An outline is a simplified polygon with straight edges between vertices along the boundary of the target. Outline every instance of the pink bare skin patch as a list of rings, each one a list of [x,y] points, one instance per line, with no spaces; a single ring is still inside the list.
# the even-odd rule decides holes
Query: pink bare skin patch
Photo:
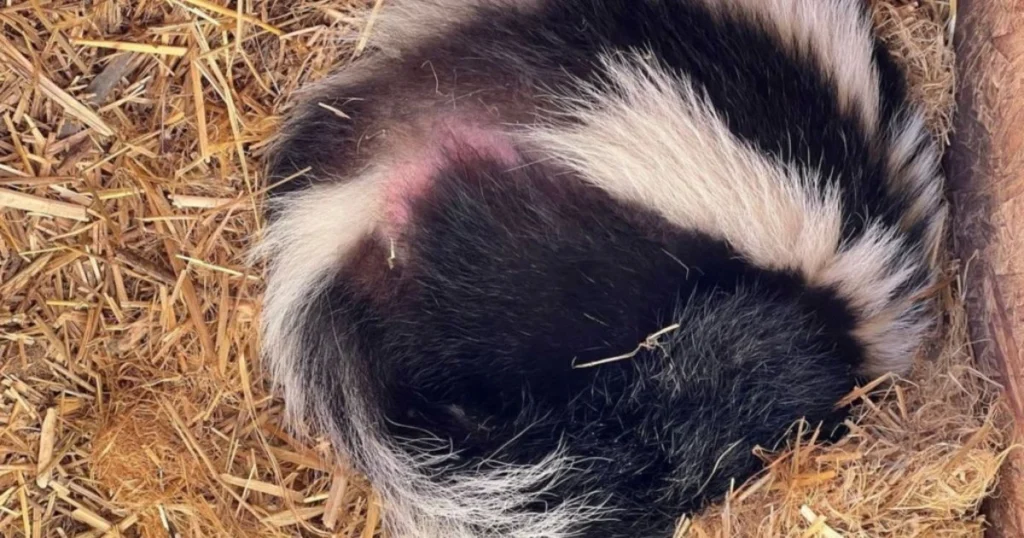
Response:
[[[521,158],[509,136],[492,129],[454,118],[447,118],[434,121],[429,128],[417,130],[417,140],[403,147],[393,165],[389,166],[384,188],[385,214],[381,225],[385,236],[392,239],[398,237],[402,229],[411,221],[412,202],[429,190],[431,178],[444,166],[453,159],[479,157],[492,159],[511,168],[521,164]]]

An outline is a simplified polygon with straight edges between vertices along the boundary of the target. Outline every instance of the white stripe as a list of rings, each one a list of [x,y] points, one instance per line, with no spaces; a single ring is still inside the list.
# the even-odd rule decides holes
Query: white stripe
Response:
[[[311,300],[329,283],[353,248],[374,229],[383,210],[383,198],[381,174],[372,172],[354,179],[322,184],[284,196],[272,202],[277,214],[275,220],[266,228],[264,237],[252,255],[254,260],[267,259],[267,283],[262,312],[262,346],[275,382],[281,385],[290,419],[300,419],[306,404],[306,390],[299,372],[303,315]],[[298,425],[301,420],[291,420]]]
[[[750,262],[763,268],[798,271],[813,285],[835,288],[860,314],[856,334],[869,351],[864,370],[868,375],[907,370],[921,333],[929,324],[916,314],[918,306],[894,294],[925,260],[925,252],[909,252],[898,234],[870,221],[864,234],[846,244],[841,244],[842,213],[839,192],[833,189],[820,193],[818,172],[777,162],[736,138],[712,106],[686,80],[668,73],[641,55],[620,55],[603,59],[612,89],[584,85],[582,96],[564,98],[556,115],[574,120],[536,128],[528,135],[536,149],[569,167],[615,197],[655,210],[673,223],[726,241]]]

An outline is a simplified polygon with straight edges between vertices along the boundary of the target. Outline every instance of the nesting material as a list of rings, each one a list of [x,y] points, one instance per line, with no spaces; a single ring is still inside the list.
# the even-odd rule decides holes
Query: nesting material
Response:
[[[951,6],[955,6],[955,1],[943,0],[873,0],[872,5],[876,30],[893,56],[906,71],[911,97],[922,106],[932,132],[947,145],[952,131],[953,113],[955,103],[954,88],[955,83],[954,54],[952,39],[955,22],[952,16]]]
[[[53,0],[3,4],[0,16],[0,234],[0,536],[329,536],[371,538],[377,533],[382,512],[367,482],[334,461],[322,440],[297,440],[280,428],[282,404],[270,395],[259,359],[257,321],[262,285],[260,273],[246,268],[242,257],[261,232],[258,211],[263,187],[259,157],[295,90],[359,53],[376,3],[372,0],[225,1],[221,0]],[[944,327],[931,356],[908,380],[885,380],[851,396],[859,402],[848,438],[830,447],[810,441],[764,457],[770,469],[700,516],[680,521],[679,536],[900,536],[977,536],[985,522],[978,512],[1007,450],[994,386],[971,368],[960,297],[952,287],[943,290]],[[948,136],[953,76],[946,1],[876,0],[876,23],[910,74],[914,96],[925,106],[936,136]]]
[[[974,368],[966,351],[966,318],[961,302],[949,293],[943,299],[947,312],[946,341],[935,358],[920,363],[908,380],[879,379],[874,385],[852,393],[849,398],[861,402],[848,424],[851,433],[835,444],[826,446],[812,440],[795,445],[780,454],[767,456],[770,467],[764,475],[738,487],[725,502],[682,524],[691,527],[689,536],[702,537],[755,536],[760,537],[953,537],[982,536],[985,519],[978,514],[979,503],[989,491],[1007,454],[1004,435],[1008,416],[1001,405],[994,405],[994,385]]]

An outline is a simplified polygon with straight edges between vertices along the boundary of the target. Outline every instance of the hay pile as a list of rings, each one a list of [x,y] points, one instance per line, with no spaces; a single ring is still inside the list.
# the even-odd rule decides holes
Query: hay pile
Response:
[[[281,403],[268,394],[258,355],[256,328],[262,277],[245,269],[241,256],[261,231],[256,208],[262,193],[258,155],[293,90],[356,54],[372,0],[26,0],[0,6],[0,207],[0,263],[0,536],[329,536],[372,538],[379,524],[379,509],[366,482],[331,464],[325,443],[301,443],[278,428]],[[976,536],[983,523],[976,508],[992,485],[1004,448],[994,387],[970,368],[961,300],[947,288],[945,336],[936,360],[921,367],[910,380],[879,387],[863,400],[852,435],[836,446],[803,445],[768,458],[771,470],[698,519],[681,521],[680,536]],[[949,134],[952,58],[946,38],[944,1],[876,1],[877,22],[911,73],[916,97],[926,104],[937,136]]]

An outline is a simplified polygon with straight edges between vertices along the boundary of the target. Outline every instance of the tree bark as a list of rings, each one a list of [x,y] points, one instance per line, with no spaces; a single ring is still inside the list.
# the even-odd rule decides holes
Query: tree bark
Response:
[[[1024,0],[959,0],[956,35],[958,89],[954,139],[947,162],[953,210],[954,247],[961,260],[971,339],[980,369],[1002,383],[1015,420],[1015,442],[1024,441],[1024,239]],[[986,507],[991,526],[987,535],[992,538],[1024,538],[1024,453],[1017,451],[1010,458],[1001,475],[999,490]]]

